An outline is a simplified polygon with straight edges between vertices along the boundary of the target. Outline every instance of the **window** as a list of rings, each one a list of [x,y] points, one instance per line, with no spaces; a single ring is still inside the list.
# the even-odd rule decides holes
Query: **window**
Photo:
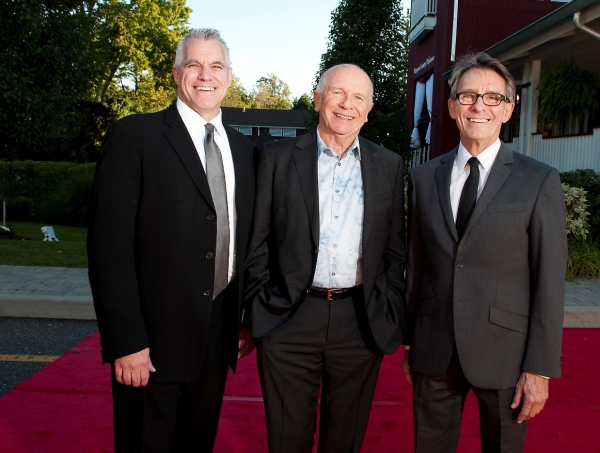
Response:
[[[252,136],[252,127],[243,126],[239,126],[237,129],[239,130],[239,132],[247,136]]]
[[[270,128],[269,131],[270,135],[274,137],[279,137],[283,136],[283,133],[282,128]]]
[[[294,128],[283,128],[283,137],[296,137],[296,129]]]

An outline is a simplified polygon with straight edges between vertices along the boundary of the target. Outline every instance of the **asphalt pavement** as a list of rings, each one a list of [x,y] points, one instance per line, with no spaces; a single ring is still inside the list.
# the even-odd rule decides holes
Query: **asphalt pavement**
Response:
[[[8,318],[0,318],[0,397],[16,385],[38,372],[48,364],[64,354],[84,339],[98,330],[96,321],[52,319]]]

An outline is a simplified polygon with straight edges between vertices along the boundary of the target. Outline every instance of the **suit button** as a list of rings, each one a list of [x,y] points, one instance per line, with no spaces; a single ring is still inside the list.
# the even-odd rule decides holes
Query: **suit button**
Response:
[[[211,214],[207,215],[207,220],[212,221],[216,220],[215,219],[215,215],[214,214]]]
[[[460,269],[464,267],[465,266],[464,262],[460,261],[456,263],[456,267]]]
[[[207,289],[203,292],[204,296],[210,296],[211,294],[211,289]]]
[[[208,259],[209,260],[213,258],[214,256],[215,255],[211,252],[207,252],[205,256],[207,260]]]

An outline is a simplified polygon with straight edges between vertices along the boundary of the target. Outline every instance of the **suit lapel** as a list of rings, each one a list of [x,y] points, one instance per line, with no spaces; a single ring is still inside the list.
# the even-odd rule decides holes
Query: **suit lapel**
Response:
[[[465,231],[466,234],[485,210],[490,202],[504,183],[511,171],[507,165],[513,163],[513,151],[505,145],[502,144],[497,156],[491,169],[488,179],[470,218]]]
[[[171,127],[165,134],[166,139],[170,142],[183,164],[194,183],[209,206],[214,210],[214,206],[207,179],[206,174],[190,135],[177,110],[175,102],[172,106],[165,111],[165,123]]]
[[[443,156],[440,161],[440,165],[435,171],[438,194],[440,203],[444,217],[448,225],[449,229],[452,233],[456,241],[458,241],[458,235],[452,211],[452,207],[450,197],[450,185],[452,168],[458,149],[458,147]]]
[[[318,153],[316,135],[316,131],[313,131],[299,138],[293,153],[293,157],[299,177],[302,193],[306,209],[308,214],[312,237],[315,244],[319,244],[319,222],[318,173]]]
[[[369,142],[359,137],[360,148],[361,152],[361,171],[363,183],[364,199],[363,230],[363,249],[366,245],[371,231],[376,205],[375,198],[380,192],[377,188],[378,179],[377,175],[382,174],[378,172],[379,164],[376,151]]]

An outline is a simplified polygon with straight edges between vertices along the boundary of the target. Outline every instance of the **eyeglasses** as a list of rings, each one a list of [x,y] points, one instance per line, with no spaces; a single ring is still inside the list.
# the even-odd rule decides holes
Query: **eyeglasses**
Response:
[[[488,106],[496,106],[500,105],[502,101],[509,102],[508,98],[504,95],[497,93],[485,93],[481,94],[472,92],[462,92],[457,94],[456,99],[460,104],[465,105],[472,105],[476,103],[478,98],[481,97],[484,104]]]

